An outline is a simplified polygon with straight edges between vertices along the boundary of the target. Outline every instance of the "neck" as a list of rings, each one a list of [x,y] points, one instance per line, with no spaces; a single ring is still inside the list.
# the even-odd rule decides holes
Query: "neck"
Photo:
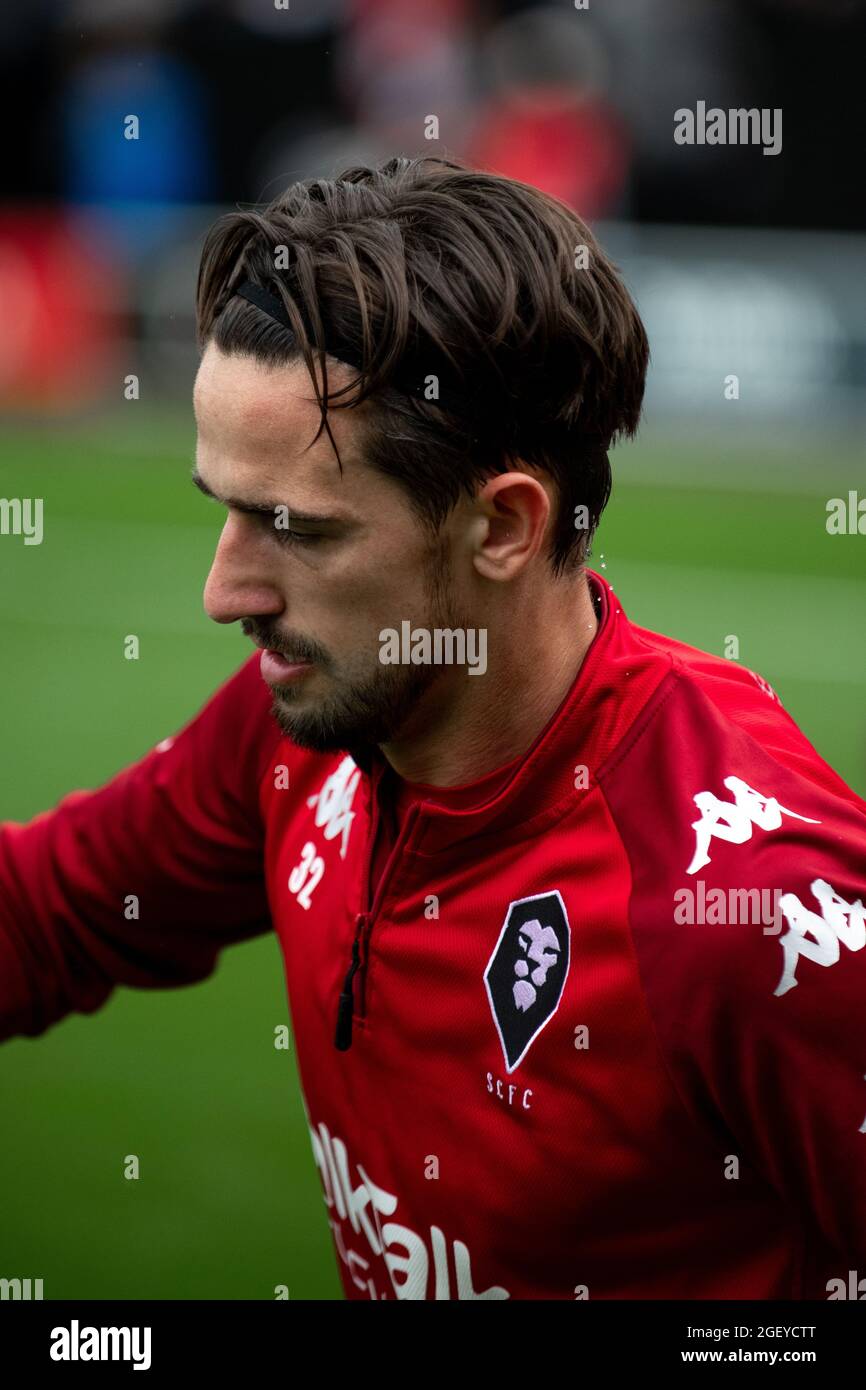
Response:
[[[382,747],[381,751],[398,776],[410,781],[445,787],[475,781],[526,752],[565,698],[574,681],[597,630],[597,620],[586,576],[582,572],[572,584],[547,585],[543,593],[534,592],[511,604],[495,628],[488,626],[488,665],[485,674],[477,677],[460,670],[446,689],[444,680],[434,683],[401,735]]]

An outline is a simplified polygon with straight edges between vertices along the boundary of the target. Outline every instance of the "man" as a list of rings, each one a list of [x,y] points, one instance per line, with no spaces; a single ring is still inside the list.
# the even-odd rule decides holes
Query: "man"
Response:
[[[209,232],[200,268],[197,487],[229,509],[204,594],[213,620],[239,623],[258,649],[193,720],[100,790],[72,793],[56,810],[0,834],[1,1031],[36,1034],[71,1010],[96,1010],[118,983],[147,988],[204,979],[223,945],[275,927],[283,953],[307,1118],[345,1289],[350,1298],[819,1298],[866,1259],[866,916],[863,905],[866,806],[819,757],[763,681],[745,669],[631,625],[609,585],[582,563],[610,487],[607,447],[638,424],[647,359],[646,334],[627,292],[585,225],[565,206],[524,185],[439,160],[403,160],[293,187],[266,211],[230,213]],[[137,920],[123,912],[130,893],[141,903]]]

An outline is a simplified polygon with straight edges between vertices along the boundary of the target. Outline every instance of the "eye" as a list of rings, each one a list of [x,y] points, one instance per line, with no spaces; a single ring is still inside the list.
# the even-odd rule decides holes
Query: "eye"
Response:
[[[273,531],[279,543],[286,546],[297,545],[311,545],[323,539],[321,535],[293,530],[289,528],[273,527]]]

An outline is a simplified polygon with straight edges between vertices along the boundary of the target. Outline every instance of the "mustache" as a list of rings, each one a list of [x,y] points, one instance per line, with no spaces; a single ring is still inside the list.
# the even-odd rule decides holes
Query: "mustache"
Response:
[[[321,647],[308,639],[298,636],[280,634],[271,624],[254,619],[242,619],[240,625],[244,634],[260,646],[268,648],[278,653],[291,662],[327,662],[327,655]]]

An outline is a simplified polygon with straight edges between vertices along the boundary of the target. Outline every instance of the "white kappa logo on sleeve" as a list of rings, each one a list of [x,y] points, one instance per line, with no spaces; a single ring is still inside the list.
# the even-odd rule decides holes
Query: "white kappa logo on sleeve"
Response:
[[[355,814],[351,806],[362,773],[351,757],[347,755],[342,760],[336,770],[327,777],[319,792],[307,797],[307,805],[315,808],[315,826],[323,831],[325,839],[329,841],[341,836],[340,857],[345,860],[349,834]]]
[[[742,844],[750,840],[754,826],[769,832],[781,827],[783,815],[808,823],[817,824],[822,822],[799,814],[783,806],[773,797],[768,797],[755,790],[739,777],[729,775],[722,784],[735,795],[733,802],[721,800],[709,791],[700,791],[692,797],[701,814],[700,819],[692,823],[696,836],[695,853],[685,873],[692,875],[710,862],[709,846],[713,837],[735,844]]]
[[[785,893],[780,900],[780,906],[788,924],[788,931],[780,940],[784,962],[782,976],[774,992],[778,997],[797,985],[796,968],[801,957],[824,967],[835,964],[839,960],[841,944],[854,953],[866,948],[866,907],[861,899],[851,902],[840,895],[829,882],[817,877],[809,886],[821,909],[821,915],[806,907],[795,893]]]

